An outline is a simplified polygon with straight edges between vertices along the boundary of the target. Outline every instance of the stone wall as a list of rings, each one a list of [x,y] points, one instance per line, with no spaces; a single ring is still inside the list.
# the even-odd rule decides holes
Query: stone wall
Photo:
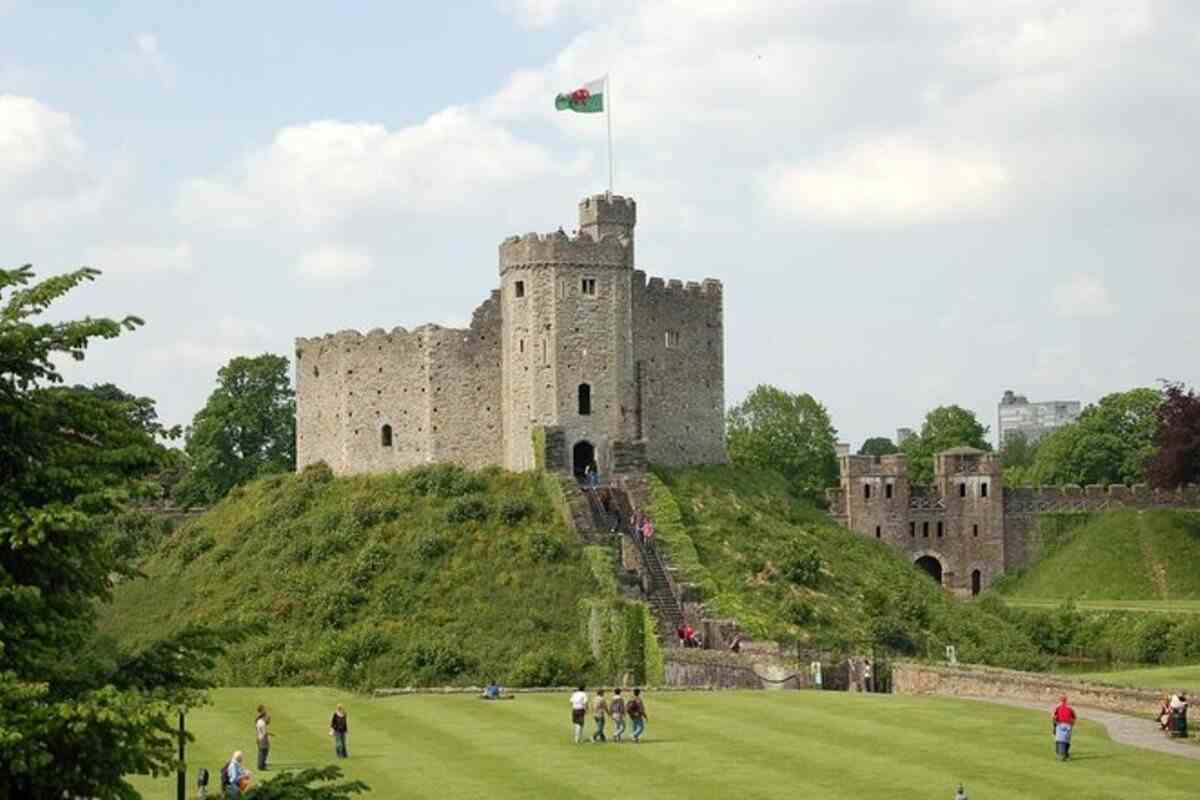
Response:
[[[713,651],[672,648],[664,651],[665,681],[668,686],[706,687],[732,689],[788,689],[811,688],[811,680],[807,672],[799,669],[795,663],[754,656]]]
[[[913,662],[896,662],[892,669],[893,691],[899,694],[931,694],[968,697],[993,697],[1044,703],[1048,715],[1063,694],[1068,696],[1072,705],[1098,708],[1125,714],[1151,716],[1158,711],[1162,690],[1137,689],[1073,680],[1060,675],[1021,672],[973,665],[932,665]]]
[[[724,446],[723,293],[721,282],[714,280],[684,284],[678,280],[646,279],[645,272],[634,272],[632,296],[633,304],[634,384],[636,388],[636,436],[647,441],[647,456],[651,462],[671,465],[722,463],[726,460]]]

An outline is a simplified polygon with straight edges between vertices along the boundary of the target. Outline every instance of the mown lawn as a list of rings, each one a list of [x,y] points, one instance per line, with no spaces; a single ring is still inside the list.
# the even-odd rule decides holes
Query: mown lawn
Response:
[[[1091,680],[1120,685],[1144,688],[1160,688],[1166,690],[1200,690],[1200,665],[1184,666],[1147,667],[1103,672],[1084,673],[1070,676],[1083,680]]]
[[[328,689],[228,689],[213,693],[214,705],[192,712],[188,724],[198,737],[189,754],[190,764],[216,770],[233,749],[243,749],[252,767],[254,705],[265,702],[273,713],[273,770],[323,765],[334,760],[327,722],[336,702],[347,705],[350,759],[342,763],[348,775],[371,784],[371,797],[464,798],[768,798],[950,798],[958,780],[966,783],[971,798],[1180,798],[1194,796],[1197,762],[1118,745],[1108,739],[1102,726],[1083,720],[1077,731],[1072,763],[1056,763],[1045,713],[951,699],[807,692],[652,693],[648,698],[649,726],[644,744],[574,745],[570,743],[567,695],[524,695],[513,701],[488,703],[470,697],[429,695],[372,699]],[[146,798],[174,798],[172,779],[137,781]]]
[[[1183,600],[1074,600],[1076,608],[1082,611],[1107,611],[1111,610],[1160,612],[1165,613],[1200,613],[1200,600],[1187,599]],[[1029,598],[1021,597],[1004,597],[1006,605],[1023,608],[1057,608],[1063,604],[1064,599]]]

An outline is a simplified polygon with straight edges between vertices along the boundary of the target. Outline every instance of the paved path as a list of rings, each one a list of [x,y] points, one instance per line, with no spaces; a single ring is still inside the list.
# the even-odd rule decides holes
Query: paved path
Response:
[[[1079,707],[1079,716],[1084,719],[1097,721],[1104,725],[1110,737],[1116,742],[1137,747],[1180,756],[1200,761],[1200,746],[1169,738],[1160,732],[1156,723],[1151,720],[1092,708]],[[1050,710],[1046,704],[1001,697],[970,696],[966,699],[1037,710],[1048,715]]]

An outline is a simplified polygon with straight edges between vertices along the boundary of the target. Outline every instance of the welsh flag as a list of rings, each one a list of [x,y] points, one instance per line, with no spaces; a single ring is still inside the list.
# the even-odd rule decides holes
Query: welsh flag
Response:
[[[569,110],[580,113],[596,113],[604,111],[605,107],[604,98],[604,93],[607,76],[586,83],[581,87],[571,92],[557,94],[555,101],[555,108],[560,111]]]

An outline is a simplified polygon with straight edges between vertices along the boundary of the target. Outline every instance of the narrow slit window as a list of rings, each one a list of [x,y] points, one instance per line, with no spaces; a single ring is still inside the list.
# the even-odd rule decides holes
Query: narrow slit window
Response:
[[[966,497],[966,483],[959,483],[959,497]]]
[[[923,522],[923,526],[922,531],[923,538],[929,538],[929,522]]]
[[[988,497],[988,484],[985,482],[980,484],[981,497],[986,498]]]
[[[578,413],[581,415],[590,415],[592,406],[591,397],[591,388],[589,384],[581,383],[578,387]]]
[[[864,484],[863,488],[864,490],[864,499],[869,500],[871,496],[871,488],[870,484]]]
[[[382,426],[381,433],[381,445],[384,447],[393,447],[393,431],[390,425],[386,424]]]
[[[909,522],[910,532],[910,537],[915,539],[916,533],[916,522]]]
[[[581,293],[586,296],[595,296],[597,293],[596,287],[597,281],[593,278],[583,278],[581,281]]]
[[[978,524],[974,524],[972,534],[973,532],[973,537],[978,537]]]
[[[938,538],[943,538],[943,522],[939,521],[936,528],[936,534]]]
[[[876,526],[875,531],[875,538],[880,539],[881,537],[881,526]]]
[[[519,280],[515,282],[515,298],[523,298],[525,295],[525,284],[523,280]]]
[[[893,485],[889,483],[885,487],[885,497],[890,500],[893,496]]]
[[[522,338],[523,339],[519,339],[519,351],[520,353],[524,353],[525,348],[524,347],[524,339]]]

